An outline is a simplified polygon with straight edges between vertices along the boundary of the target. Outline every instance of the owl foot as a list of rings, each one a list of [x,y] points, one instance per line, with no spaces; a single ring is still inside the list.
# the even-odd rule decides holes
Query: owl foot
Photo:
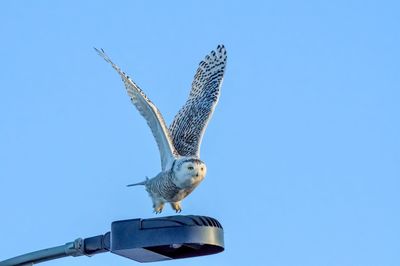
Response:
[[[180,213],[182,210],[180,203],[181,202],[172,202],[170,203],[172,208],[172,209],[176,211],[176,213]]]
[[[152,211],[156,214],[160,214],[162,212],[164,205],[163,203],[158,203],[157,205],[153,205],[154,210]]]

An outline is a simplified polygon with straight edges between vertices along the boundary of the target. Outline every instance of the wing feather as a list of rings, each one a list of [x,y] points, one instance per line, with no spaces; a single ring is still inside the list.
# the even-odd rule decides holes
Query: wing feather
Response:
[[[225,49],[223,45],[219,45],[216,50],[207,55],[200,63],[194,78],[189,96],[185,104],[175,117],[169,128],[174,145],[179,154],[183,156],[195,156],[200,157],[200,147],[203,136],[208,123],[212,115],[219,98],[221,85],[222,84],[227,58]]]
[[[162,116],[160,112],[156,106],[150,101],[142,90],[114,63],[111,60],[104,51],[103,49],[99,50],[100,49],[95,48],[99,55],[106,61],[111,64],[121,77],[126,89],[129,96],[132,102],[141,114],[146,120],[157,143],[160,152],[162,171],[167,170],[167,168],[178,155],[173,143],[170,133]]]

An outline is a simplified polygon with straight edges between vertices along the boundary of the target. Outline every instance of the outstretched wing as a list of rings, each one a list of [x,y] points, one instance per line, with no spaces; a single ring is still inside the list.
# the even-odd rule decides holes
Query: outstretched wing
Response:
[[[227,59],[226,51],[223,45],[219,45],[216,50],[207,55],[204,60],[200,62],[199,66],[195,75],[190,94],[185,104],[175,117],[169,129],[175,147],[179,154],[183,156],[195,156],[200,157],[200,146],[205,130],[214,110],[219,98],[220,91]]]
[[[113,68],[117,71],[125,85],[127,92],[130,97],[132,102],[136,107],[140,113],[146,120],[150,128],[157,143],[160,153],[161,160],[162,170],[166,170],[167,166],[171,164],[174,159],[179,155],[175,149],[167,127],[165,122],[161,114],[157,108],[147,97],[144,93],[118,66],[114,64],[104,51],[103,49],[99,50],[100,49],[95,48],[99,55],[106,61],[111,64]]]

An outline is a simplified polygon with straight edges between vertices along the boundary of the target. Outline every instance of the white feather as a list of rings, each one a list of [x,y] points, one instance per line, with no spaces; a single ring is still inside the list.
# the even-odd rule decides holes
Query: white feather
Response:
[[[173,161],[177,158],[178,154],[173,144],[169,131],[161,114],[157,108],[137,85],[115,64],[111,60],[104,51],[99,49],[95,48],[99,55],[104,58],[104,60],[111,64],[121,77],[125,85],[127,92],[130,97],[132,102],[136,107],[140,113],[146,120],[150,128],[157,143],[159,149],[161,160],[161,166],[163,171],[170,168]]]

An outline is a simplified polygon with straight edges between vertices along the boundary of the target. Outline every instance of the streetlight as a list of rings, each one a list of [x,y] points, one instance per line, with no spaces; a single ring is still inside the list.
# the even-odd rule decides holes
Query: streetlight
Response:
[[[116,221],[111,224],[111,231],[105,234],[83,239],[79,238],[72,242],[59,246],[29,253],[9,259],[0,262],[0,266],[32,265],[37,263],[69,256],[80,256],[84,255],[91,256],[105,252],[109,252],[140,262],[150,262],[176,259],[215,254],[224,251],[224,246],[223,229],[220,223],[216,219],[204,216],[188,215],[177,215],[157,218],[143,219],[135,219]]]

